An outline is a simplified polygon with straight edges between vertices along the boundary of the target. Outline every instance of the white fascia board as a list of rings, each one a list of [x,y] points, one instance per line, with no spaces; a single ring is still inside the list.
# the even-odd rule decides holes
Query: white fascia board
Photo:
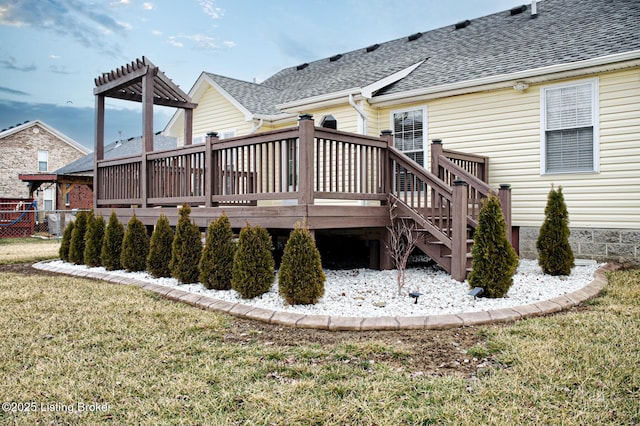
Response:
[[[414,70],[425,62],[425,60],[423,60],[406,68],[402,70],[392,74],[378,81],[364,87],[361,92],[363,97],[367,99],[371,99],[374,93],[379,90],[406,77]]]
[[[344,90],[297,100],[281,104],[274,105],[276,108],[288,113],[294,114],[304,109],[309,109],[309,107],[317,108],[321,108],[345,103],[345,99],[350,95],[356,95],[361,93],[361,88],[357,87]]]
[[[283,113],[275,115],[260,114],[256,114],[252,117],[257,120],[263,119],[265,122],[269,122],[274,124],[280,122],[285,122],[297,118],[297,114],[287,113]]]
[[[189,92],[189,95],[194,103],[198,103],[200,99],[204,94],[209,86],[213,87],[216,90],[245,116],[245,121],[252,121],[254,117],[252,113],[215,82],[207,73],[202,72],[195,84]],[[184,109],[178,109],[174,114],[165,127],[163,131],[163,135],[171,135],[170,129],[175,125],[178,119],[183,117],[184,113]]]
[[[225,90],[207,74],[205,74],[205,81],[207,82],[215,89],[228,101],[245,116],[245,121],[252,121],[254,117],[252,113],[243,105],[232,96]]]
[[[528,83],[539,83],[557,79],[568,78],[594,73],[624,69],[640,66],[640,50],[600,57],[582,61],[554,65],[526,70],[508,74],[504,74],[431,87],[425,87],[398,93],[373,97],[369,103],[380,107],[395,105],[401,103],[433,99],[462,94],[512,87],[516,81],[524,80]]]

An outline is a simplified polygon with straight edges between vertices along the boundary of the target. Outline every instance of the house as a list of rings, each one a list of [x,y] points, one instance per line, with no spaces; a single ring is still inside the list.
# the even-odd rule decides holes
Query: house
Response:
[[[65,202],[65,206],[70,209],[89,209],[93,207],[93,188],[94,152],[90,153],[52,172],[52,182],[58,183]],[[104,147],[104,159],[111,159],[141,154],[142,147],[142,137],[138,136],[113,142]],[[177,139],[164,136],[157,132],[154,136],[154,151],[171,149],[177,147]]]
[[[26,122],[0,131],[0,198],[35,198],[40,210],[54,210],[63,207],[56,187],[50,180],[53,171],[87,154],[90,150],[40,120]],[[31,180],[21,180],[21,177],[31,176]]]
[[[544,216],[545,199],[552,185],[562,186],[570,216],[571,244],[577,257],[601,260],[640,260],[640,54],[640,2],[632,0],[543,0],[480,18],[474,18],[433,30],[417,32],[396,40],[374,44],[281,70],[258,85],[203,71],[188,95],[199,105],[193,112],[193,144],[200,143],[208,132],[215,131],[220,138],[248,136],[296,125],[299,114],[312,114],[320,125],[335,126],[339,130],[377,137],[386,129],[392,130],[396,147],[427,168],[432,162],[428,140],[441,140],[447,149],[489,157],[488,184],[494,188],[503,183],[512,185],[512,223],[519,231],[520,256],[536,257],[535,240]],[[164,131],[184,143],[181,111],[176,113]]]

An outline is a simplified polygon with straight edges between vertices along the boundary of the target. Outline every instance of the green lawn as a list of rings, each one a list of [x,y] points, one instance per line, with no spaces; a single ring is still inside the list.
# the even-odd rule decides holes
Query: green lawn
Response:
[[[640,271],[622,271],[609,274],[610,283],[603,296],[572,312],[500,326],[470,329],[482,335],[481,343],[467,349],[471,355],[492,360],[473,377],[421,375],[401,366],[410,364],[410,354],[389,338],[357,339],[320,344],[280,345],[249,337],[244,341],[231,341],[225,338],[236,319],[168,301],[138,288],[62,276],[0,273],[0,332],[0,402],[34,403],[35,412],[0,411],[0,424],[126,424],[277,425],[344,424],[411,425],[444,424],[474,425],[497,424],[631,425],[640,423]]]

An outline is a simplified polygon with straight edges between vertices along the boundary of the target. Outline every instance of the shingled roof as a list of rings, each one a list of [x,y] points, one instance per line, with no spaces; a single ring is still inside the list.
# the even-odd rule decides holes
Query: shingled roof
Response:
[[[630,52],[639,53],[633,59],[640,57],[640,2],[636,0],[543,0],[536,3],[537,14],[533,15],[531,4],[479,18],[363,48],[281,70],[260,84],[244,82],[213,74],[206,74],[239,103],[253,114],[279,114],[286,103],[353,89],[374,88],[370,94],[372,98],[486,78],[501,76],[563,64],[568,64]]]
[[[104,153],[104,159],[110,159],[138,155],[142,152],[142,136],[138,136],[123,140],[113,142],[105,146]],[[68,164],[53,172],[53,174],[62,175],[93,175],[94,165],[94,151],[85,156]],[[158,132],[154,136],[154,151],[169,149],[174,148],[178,145],[175,138],[164,136]]]

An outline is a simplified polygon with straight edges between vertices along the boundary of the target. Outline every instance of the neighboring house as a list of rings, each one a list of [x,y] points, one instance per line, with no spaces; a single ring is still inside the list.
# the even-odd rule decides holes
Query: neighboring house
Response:
[[[198,107],[193,111],[193,144],[201,143],[208,132],[215,131],[221,139],[246,136],[296,125],[299,114],[313,114],[318,125],[335,126],[338,130],[374,136],[389,128],[394,134],[394,146],[428,169],[431,161],[428,140],[441,139],[446,149],[489,157],[489,185],[510,184],[512,188],[512,224],[519,229],[520,255],[535,258],[535,240],[543,219],[547,195],[552,185],[562,186],[571,219],[571,241],[577,258],[640,260],[640,69],[640,3],[636,0],[543,0],[495,14],[377,44],[282,70],[258,84],[202,72],[189,94]],[[163,132],[184,144],[183,110],[176,113]]]
[[[92,152],[52,172],[49,177],[49,183],[54,183],[58,186],[60,209],[89,209],[93,207],[93,181],[94,153]],[[105,159],[110,159],[141,154],[141,136],[116,141],[106,146],[104,151]],[[158,133],[154,134],[154,151],[176,148],[176,138],[166,137]],[[26,180],[38,178],[31,175],[22,177]]]
[[[55,185],[49,179],[55,170],[87,154],[90,150],[40,120],[26,122],[4,130],[0,131],[0,198],[22,198],[26,199],[32,196],[37,200],[39,210],[51,210],[62,208]],[[19,177],[32,176],[27,184]]]

